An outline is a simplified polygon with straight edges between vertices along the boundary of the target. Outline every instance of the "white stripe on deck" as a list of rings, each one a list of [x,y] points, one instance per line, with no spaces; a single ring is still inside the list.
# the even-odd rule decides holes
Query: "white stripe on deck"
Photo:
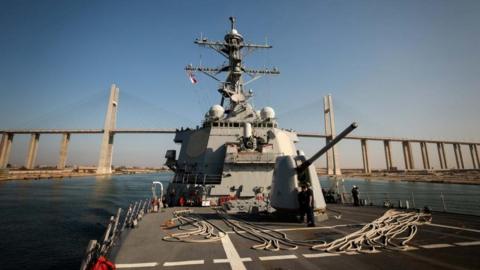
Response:
[[[269,256],[259,257],[260,261],[264,261],[277,260],[291,259],[295,259],[299,258],[295,255],[280,255],[276,256]]]
[[[388,249],[399,251],[407,251],[418,250],[418,248],[411,246],[400,246],[396,247],[391,247]]]
[[[204,260],[192,260],[188,261],[182,261],[170,262],[166,262],[162,265],[166,267],[169,266],[178,266],[191,265],[204,264]]]
[[[231,240],[228,235],[229,234],[225,234],[221,239],[222,244],[228,260],[232,269],[241,270],[246,270],[246,268],[241,259]]]
[[[229,259],[215,259],[214,258],[213,263],[230,263]],[[245,258],[241,258],[239,259],[243,262],[250,262],[253,260],[249,257],[243,257]]]
[[[421,248],[428,249],[442,248],[453,247],[453,245],[449,244],[439,243],[441,244],[434,244],[424,245],[420,245]]]
[[[480,230],[467,228],[458,227],[454,226],[444,225],[440,224],[426,223],[425,225],[437,227],[447,228],[452,229],[466,231],[480,233]]]
[[[334,253],[314,253],[310,254],[301,254],[306,258],[318,258],[325,257],[340,256],[340,254]]]
[[[462,246],[467,246],[480,245],[480,241],[475,241],[471,242],[460,242],[454,243],[455,245]]]
[[[158,266],[158,263],[156,262],[149,262],[147,263],[139,263],[121,264],[115,264],[115,267],[118,268],[136,268],[153,267]]]

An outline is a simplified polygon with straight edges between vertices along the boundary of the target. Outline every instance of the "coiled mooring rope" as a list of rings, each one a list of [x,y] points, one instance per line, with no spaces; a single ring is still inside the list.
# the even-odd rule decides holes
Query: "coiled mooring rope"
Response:
[[[312,246],[312,250],[320,250],[328,252],[350,252],[354,251],[366,253],[376,252],[376,248],[403,247],[407,245],[407,243],[413,239],[417,232],[417,226],[431,222],[431,214],[420,212],[405,212],[394,210],[388,210],[381,217],[366,225],[361,229],[331,242]]]
[[[177,241],[193,243],[212,242],[219,240],[227,234],[220,228],[214,225],[205,219],[197,215],[194,215],[192,210],[184,210],[180,211],[173,211],[174,218],[169,221],[174,223],[178,222],[178,229],[183,230],[183,232],[175,233],[170,234],[164,237],[163,236],[163,240],[170,241]]]
[[[253,249],[260,250],[278,251],[281,250],[296,250],[300,246],[311,246],[315,243],[322,242],[324,241],[311,240],[303,241],[289,239],[285,233],[273,230],[270,228],[265,227],[245,221],[233,218],[224,212],[217,210],[217,214],[221,216],[224,222],[236,232],[239,236],[260,243],[252,246]]]
[[[417,232],[417,226],[431,222],[431,214],[422,212],[406,212],[394,210],[388,210],[379,218],[365,225],[359,230],[333,241],[329,243],[322,240],[294,240],[289,238],[285,233],[262,226],[238,219],[232,217],[223,211],[217,209],[217,213],[222,219],[237,235],[258,243],[260,243],[252,246],[253,249],[274,251],[285,250],[296,250],[300,246],[304,246],[309,247],[314,250],[324,251],[333,253],[354,251],[366,253],[375,253],[377,248],[388,248],[405,247],[409,241],[411,241]],[[169,241],[179,241],[196,243],[217,241],[226,235],[226,232],[198,215],[194,215],[192,210],[186,210],[182,211],[175,211],[172,222],[178,222],[178,228],[185,232],[174,233],[164,237],[163,239]],[[199,240],[198,236],[202,236]]]

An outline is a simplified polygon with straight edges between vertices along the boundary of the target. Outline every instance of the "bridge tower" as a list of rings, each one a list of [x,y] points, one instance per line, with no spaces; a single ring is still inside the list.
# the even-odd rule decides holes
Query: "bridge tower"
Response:
[[[119,88],[114,84],[112,84],[108,104],[104,125],[102,141],[97,169],[97,174],[112,174],[112,159],[113,149],[114,135],[112,131],[116,129],[116,121],[117,109],[119,98]]]
[[[326,145],[335,138],[336,134],[335,127],[335,123],[332,98],[331,94],[324,97],[324,113],[325,125]],[[341,171],[339,161],[338,152],[335,146],[328,150],[326,155],[327,161],[327,175],[341,175]]]

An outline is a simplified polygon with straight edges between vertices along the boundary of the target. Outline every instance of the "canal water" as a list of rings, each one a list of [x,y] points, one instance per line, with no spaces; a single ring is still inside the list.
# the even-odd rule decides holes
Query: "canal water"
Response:
[[[105,225],[109,217],[115,214],[117,207],[125,208],[130,202],[151,197],[151,182],[157,179],[167,184],[172,174],[160,174],[156,175],[127,175],[104,178],[87,177],[60,180],[18,181],[0,182],[0,269],[78,269],[86,246],[90,239],[99,239],[105,230]],[[417,207],[428,205],[436,210],[443,210],[443,204],[439,196],[442,192],[448,211],[461,212],[480,215],[480,186],[443,184],[371,181],[347,179],[338,181],[322,178],[322,186],[327,189],[338,186],[348,194],[354,184],[359,187],[362,198],[369,196],[369,200],[381,203],[387,198],[393,202],[403,196],[408,200],[413,192]]]

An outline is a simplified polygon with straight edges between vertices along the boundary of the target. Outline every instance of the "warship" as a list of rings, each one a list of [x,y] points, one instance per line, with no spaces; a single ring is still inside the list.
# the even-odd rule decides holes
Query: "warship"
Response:
[[[222,41],[211,41],[203,37],[194,41],[198,45],[213,49],[227,59],[226,64],[218,68],[186,66],[186,71],[195,83],[194,72],[201,72],[219,82],[220,102],[209,109],[200,126],[194,129],[181,129],[176,131],[174,142],[181,144],[178,156],[175,150],[168,150],[165,156],[167,165],[175,174],[166,189],[160,181],[153,181],[151,198],[134,202],[124,210],[118,209],[117,214],[111,217],[103,237],[99,240],[90,240],[80,269],[313,269],[480,269],[480,220],[472,216],[432,212],[427,209],[395,209],[370,206],[355,207],[350,204],[326,204],[314,165],[315,161],[358,126],[354,122],[334,138],[330,138],[322,149],[309,158],[296,146],[298,139],[296,131],[279,127],[273,108],[267,107],[257,110],[248,102],[254,93],[245,86],[262,76],[279,74],[278,69],[258,70],[246,68],[242,61],[246,53],[256,49],[268,49],[272,46],[246,43],[236,27],[235,19],[230,17],[231,27]],[[316,227],[308,227],[295,217],[298,210],[298,189],[300,185],[309,185],[313,193]],[[217,78],[220,73],[226,73],[226,79]],[[245,82],[244,75],[251,79]]]

